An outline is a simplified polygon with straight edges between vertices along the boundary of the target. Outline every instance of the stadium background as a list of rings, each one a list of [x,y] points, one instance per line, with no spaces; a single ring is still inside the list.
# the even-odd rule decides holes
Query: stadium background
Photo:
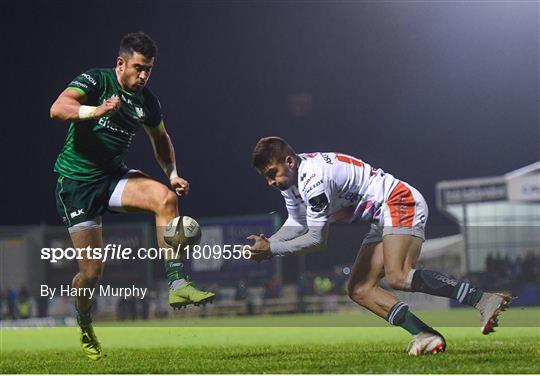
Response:
[[[431,209],[424,263],[478,283],[482,287],[493,287],[493,280],[503,280],[498,288],[520,291],[522,304],[539,305],[539,245],[536,228],[539,224],[538,179],[532,181],[535,191],[518,209],[492,209],[500,204],[515,208],[506,187],[504,196],[476,195],[472,201],[455,199],[458,211],[471,204],[469,215],[480,221],[464,223],[439,199],[446,188],[466,187],[482,177],[500,177],[529,165],[528,175],[537,176],[539,159],[539,7],[537,2],[325,2],[99,1],[84,5],[73,2],[2,2],[0,29],[3,43],[3,118],[1,155],[3,162],[2,190],[4,214],[0,220],[2,317],[20,316],[20,296],[30,295],[32,317],[39,316],[38,282],[66,279],[75,265],[66,265],[62,273],[37,259],[40,247],[68,239],[55,210],[53,164],[65,138],[68,125],[48,119],[50,105],[71,79],[88,68],[114,66],[119,40],[126,32],[143,30],[156,40],[160,53],[149,86],[161,101],[166,127],[173,141],[181,174],[191,182],[193,192],[181,203],[183,212],[215,227],[238,222],[238,236],[257,226],[273,227],[286,215],[280,195],[272,191],[250,166],[252,145],[263,135],[281,135],[299,151],[337,150],[355,155],[416,186],[426,198]],[[252,266],[245,264],[231,275],[219,270],[200,277],[205,285],[220,290],[220,299],[210,308],[171,314],[159,295],[164,289],[162,263],[140,263],[132,268],[106,269],[104,279],[123,286],[137,280],[152,287],[154,295],[147,306],[105,301],[100,303],[102,320],[130,319],[135,305],[136,317],[156,318],[259,313],[330,312],[356,309],[341,290],[365,229],[363,225],[334,226],[327,253]],[[147,214],[105,216],[105,235],[153,245],[152,218]],[[135,138],[127,163],[165,181],[144,133]],[[33,322],[41,325],[71,324],[71,306],[67,301],[48,305],[46,317],[56,308],[55,320]],[[448,308],[448,300],[409,296],[415,308]],[[495,245],[475,247],[470,238],[489,237],[503,227],[507,236]],[[538,320],[528,316],[515,326],[538,326]],[[474,266],[470,264],[480,248],[483,255]],[[482,222],[482,218],[499,216],[501,221]],[[16,306],[10,314],[9,301]]]

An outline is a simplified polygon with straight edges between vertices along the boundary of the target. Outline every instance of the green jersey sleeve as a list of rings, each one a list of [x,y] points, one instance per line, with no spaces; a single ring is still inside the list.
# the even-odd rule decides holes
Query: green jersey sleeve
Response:
[[[152,128],[157,127],[161,122],[163,118],[162,116],[161,105],[158,99],[149,89],[145,88],[143,93],[145,106],[147,111],[147,117],[145,121],[145,125]]]
[[[99,69],[91,69],[74,78],[68,85],[67,87],[78,91],[87,96],[87,103],[91,103],[95,102],[97,103],[101,86],[101,75]]]

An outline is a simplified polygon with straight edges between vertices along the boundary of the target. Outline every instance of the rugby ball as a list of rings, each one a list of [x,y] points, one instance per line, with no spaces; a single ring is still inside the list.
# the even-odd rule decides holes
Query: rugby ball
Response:
[[[164,240],[169,245],[176,248],[179,246],[183,247],[187,246],[191,246],[199,244],[202,235],[200,226],[196,220],[188,216],[179,216],[172,219],[167,225],[164,231]]]

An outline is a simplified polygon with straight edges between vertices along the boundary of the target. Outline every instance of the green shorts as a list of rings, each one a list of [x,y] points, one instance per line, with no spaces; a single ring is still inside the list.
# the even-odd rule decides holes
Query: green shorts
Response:
[[[119,183],[128,173],[128,169],[122,169],[117,173],[110,175],[95,181],[76,181],[60,175],[58,177],[55,193],[57,210],[66,226],[70,227],[96,218],[107,212],[122,211],[113,209],[120,209],[111,207],[110,203],[112,195]],[[122,186],[121,191],[124,191]]]

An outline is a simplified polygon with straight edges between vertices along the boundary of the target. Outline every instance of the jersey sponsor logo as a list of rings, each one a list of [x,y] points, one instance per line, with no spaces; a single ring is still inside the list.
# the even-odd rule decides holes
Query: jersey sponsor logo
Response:
[[[325,210],[328,206],[328,199],[325,193],[323,193],[319,195],[312,198],[308,201],[311,206],[311,209],[315,212],[321,212]]]
[[[322,178],[321,180],[318,181],[311,186],[310,186],[306,191],[304,187],[304,190],[306,194],[307,194],[314,190],[316,187],[320,186],[323,182]]]
[[[78,81],[72,81],[69,86],[74,86],[81,87],[87,89],[88,89],[88,85],[85,84]]]
[[[318,153],[308,153],[303,155],[308,158],[312,158],[316,157]]]
[[[327,164],[331,164],[331,165],[333,164],[329,155],[325,153],[321,153],[321,155],[324,160]]]
[[[304,185],[303,189],[304,191],[306,187],[315,176],[316,178],[316,173],[313,173],[307,180]]]
[[[79,209],[79,210],[74,211],[70,213],[70,217],[73,218],[74,218],[82,214],[86,214],[85,213],[83,209]]]
[[[108,127],[107,126],[109,122],[109,118],[105,116],[106,117],[102,117],[98,120],[98,124],[104,127]]]
[[[83,76],[81,77],[83,77],[94,86],[98,85],[97,84],[97,83],[93,77],[85,73],[81,75]]]
[[[135,132],[130,132],[124,129],[120,128],[107,117],[103,117],[98,120],[98,124],[102,126],[103,128],[119,133],[123,134],[130,137],[130,138],[134,136]]]

